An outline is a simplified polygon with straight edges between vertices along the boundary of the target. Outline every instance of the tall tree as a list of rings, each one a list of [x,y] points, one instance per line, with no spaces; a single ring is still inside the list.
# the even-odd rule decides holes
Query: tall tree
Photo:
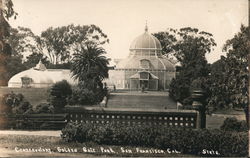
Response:
[[[177,37],[176,36],[177,30],[173,29],[169,28],[171,29],[168,29],[168,31],[155,33],[153,35],[158,39],[159,39],[160,42],[162,46],[162,52],[164,55],[168,55],[173,53],[174,52],[174,48],[173,47],[177,41]]]
[[[230,104],[230,93],[228,88],[229,88],[226,84],[228,81],[227,73],[226,72],[227,58],[223,56],[221,56],[221,57],[218,61],[214,62],[211,66],[211,72],[209,77],[210,93],[208,104],[209,109],[211,112],[215,111],[219,109],[222,109],[226,107]]]
[[[186,28],[182,28],[178,30],[170,29],[169,32],[160,32],[155,34],[158,38],[163,46],[163,50],[165,54],[171,54],[180,62],[179,72],[177,72],[176,78],[171,82],[169,91],[172,98],[184,104],[190,104],[191,102],[190,94],[191,90],[191,83],[195,80],[200,80],[204,81],[207,76],[208,76],[209,72],[209,67],[205,55],[210,52],[216,44],[213,38],[212,34],[202,31],[197,30],[199,29],[187,27]]]
[[[86,98],[79,102],[82,104],[90,103],[92,104],[100,102],[106,94],[107,92],[105,88],[103,86],[102,81],[104,78],[108,78],[108,69],[109,59],[108,59],[104,56],[106,52],[103,48],[96,46],[98,45],[91,44],[83,45],[79,48],[76,49],[75,52],[72,63],[71,68],[72,76],[76,79],[78,80],[78,91],[76,95],[80,94],[79,98]]]
[[[42,32],[41,36],[43,44],[43,45],[47,51],[47,53],[51,63],[56,64],[57,64],[63,59],[66,57],[68,57],[68,52],[66,52],[71,42],[68,37],[67,32],[68,32],[68,28],[65,26],[61,27],[55,28],[49,27],[46,31]]]
[[[213,64],[215,66],[219,62],[220,69],[211,72],[211,79],[213,84],[210,88],[212,94],[209,101],[209,106],[215,110],[221,108],[221,104],[224,107],[236,107],[245,109],[246,117],[247,122],[249,118],[248,108],[249,98],[248,99],[249,93],[248,89],[249,85],[249,72],[248,57],[250,53],[250,32],[249,27],[241,26],[240,32],[236,34],[233,38],[228,40],[224,46],[223,51],[227,52],[226,57],[222,58],[217,62]],[[222,98],[218,97],[221,96]],[[220,103],[223,102],[223,104]]]
[[[37,37],[36,36],[29,28],[21,27],[20,26],[16,28],[10,28],[10,35],[8,38],[9,44],[11,45],[12,51],[12,55],[17,56],[22,56],[20,57],[26,56],[29,52],[29,54],[34,53],[41,53],[39,49],[38,51],[36,40]]]
[[[9,31],[10,27],[7,21],[8,20],[12,17],[16,18],[17,13],[15,12],[13,8],[13,4],[11,0],[0,0],[0,33],[0,46],[1,54],[5,55],[9,55],[11,54],[11,50],[9,45],[7,41],[7,39],[9,36]]]
[[[9,79],[8,68],[7,64],[11,63],[9,62],[8,62],[11,58],[11,47],[9,43],[6,41],[8,41],[9,33],[10,26],[7,20],[12,17],[16,18],[17,13],[15,12],[13,8],[13,4],[11,0],[0,0],[0,41],[0,85],[7,85],[7,83]]]
[[[102,48],[92,44],[87,44],[87,46],[81,46],[81,48],[80,49],[76,49],[76,52],[73,59],[72,66],[71,70],[74,78],[79,80],[79,82],[92,82],[93,84],[88,86],[92,86],[93,90],[97,88],[97,85],[100,85],[102,80],[105,78],[108,78],[108,69],[109,59],[104,56],[105,53],[106,55],[106,51]]]
[[[107,35],[104,34],[100,28],[94,25],[92,25],[74,26],[72,23],[71,25],[54,28],[51,27],[41,33],[41,43],[47,52],[47,54],[51,63],[55,64],[71,62],[70,61],[75,48],[80,48],[82,44],[85,44],[86,42],[90,42],[94,44],[101,45],[107,42],[108,42]]]
[[[11,54],[5,56],[5,60],[2,61],[2,63],[5,67],[4,68],[5,72],[0,75],[2,76],[0,76],[4,82],[3,81],[2,85],[7,85],[8,80],[14,75],[24,70],[32,67],[36,65],[40,59],[44,60],[45,63],[46,61],[41,57],[44,56],[40,53],[36,52],[40,52],[37,47],[38,44],[36,42],[36,37],[32,31],[28,28],[20,27],[16,28],[10,28],[9,32],[9,36],[7,37],[6,38],[11,49]],[[28,55],[28,60],[24,63],[22,62],[26,59],[23,57],[26,57],[29,53],[33,53],[29,56]]]
[[[15,58],[19,57],[21,62],[19,65],[23,64],[22,65],[21,67],[25,69],[29,69],[29,68],[33,67],[41,60],[46,66],[47,67],[51,65],[48,59],[48,58],[43,52],[44,49],[42,43],[41,38],[33,33],[31,29],[23,27],[18,26],[17,28],[11,28],[10,31],[10,35],[8,38],[8,40],[11,46],[12,50],[12,56],[15,56]],[[13,70],[9,70],[9,71],[17,73],[21,71]],[[24,69],[18,69],[22,71]]]

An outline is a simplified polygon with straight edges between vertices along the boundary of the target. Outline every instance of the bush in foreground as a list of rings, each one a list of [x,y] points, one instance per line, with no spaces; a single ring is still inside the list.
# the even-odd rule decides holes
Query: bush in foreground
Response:
[[[168,148],[177,150],[184,154],[190,154],[201,155],[202,149],[212,150],[216,150],[221,154],[218,156],[246,156],[248,153],[248,137],[247,132],[235,133],[237,132],[229,132],[217,129],[218,130],[199,129],[171,128],[163,127],[153,128],[149,126],[144,125],[140,126],[136,125],[127,126],[114,124],[108,124],[104,125],[100,124],[96,125],[90,124],[69,123],[62,131],[61,137],[68,142],[89,142],[91,141],[99,144],[114,145],[144,146],[157,148],[164,149]]]

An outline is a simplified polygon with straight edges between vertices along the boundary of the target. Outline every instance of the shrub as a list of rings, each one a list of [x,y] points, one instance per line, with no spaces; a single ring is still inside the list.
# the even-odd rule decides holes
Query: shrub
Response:
[[[95,93],[91,90],[85,89],[87,88],[82,89],[78,87],[77,87],[73,89],[73,92],[70,98],[69,99],[69,104],[72,105],[90,105],[96,103],[96,97]]]
[[[240,121],[238,120],[234,117],[229,117],[231,118],[226,118],[223,123],[224,124],[220,127],[222,130],[229,131],[235,131],[239,132],[248,131],[248,129],[246,121]]]
[[[65,80],[61,81],[60,81],[56,83],[51,87],[50,94],[50,102],[54,107],[57,112],[60,112],[64,107],[67,103],[67,97],[68,97],[72,94],[72,90],[70,84]]]
[[[66,97],[72,94],[72,90],[70,84],[65,80],[61,80],[63,81],[60,81],[54,84],[51,89],[50,95],[57,97]]]
[[[181,103],[184,105],[190,105],[192,103],[191,100],[187,100],[187,98],[189,98],[191,94],[190,93],[190,86],[189,79],[184,79],[180,77],[178,78],[176,78],[171,81],[169,87],[169,95],[172,99]],[[185,103],[184,101],[185,99]],[[190,102],[187,102],[188,101]]]
[[[135,125],[128,126],[120,124],[112,124],[112,123],[104,125],[100,124],[69,123],[62,131],[61,137],[68,142],[72,141],[79,142],[86,142],[91,141],[99,144],[116,145],[144,146],[165,149],[169,148],[178,150],[185,154],[189,154],[202,155],[202,149],[213,150],[217,150],[220,154],[220,156],[246,156],[248,153],[248,133],[246,132],[241,133],[231,132],[220,130],[197,129],[175,128],[162,127],[154,128],[149,126],[143,125],[139,126]]]
[[[32,106],[29,102],[25,100],[24,96],[20,93],[16,94],[12,92],[11,93],[5,94],[2,96],[1,101],[1,112],[9,113],[20,114],[24,114],[31,113],[32,111]]]
[[[34,112],[35,113],[54,113],[54,108],[51,104],[47,103],[41,103],[35,107]]]
[[[19,105],[12,108],[12,113],[15,114],[28,114],[33,112],[32,107],[32,106],[29,102],[25,101],[21,101]]]
[[[99,89],[95,92],[86,88],[80,87],[74,87],[72,90],[72,95],[69,97],[68,102],[69,105],[88,105],[99,104],[97,103],[101,102],[105,95],[107,95],[108,91],[107,88],[101,89]]]
[[[5,94],[3,98],[3,102],[5,105],[10,106],[12,107],[17,106],[23,101],[24,97],[23,95],[19,93],[20,94],[16,94],[12,92],[11,93]]]
[[[8,94],[5,94],[0,96],[1,98],[1,104],[0,108],[2,109],[0,109],[1,113],[11,113],[12,109],[12,103],[10,104],[7,99],[8,98]]]

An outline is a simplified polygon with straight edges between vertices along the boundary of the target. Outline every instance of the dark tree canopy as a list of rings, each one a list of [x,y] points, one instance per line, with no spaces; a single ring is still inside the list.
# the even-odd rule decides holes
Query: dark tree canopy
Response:
[[[194,80],[200,80],[204,81],[207,76],[208,76],[209,72],[209,67],[205,55],[210,52],[216,44],[213,38],[212,34],[202,31],[197,30],[199,29],[187,27],[186,28],[182,28],[178,30],[176,29],[169,29],[169,31],[156,33],[154,34],[160,41],[162,45],[164,54],[171,55],[177,59],[180,64],[180,66],[176,75],[176,78],[171,82],[169,91],[172,98],[184,104],[191,104],[190,92],[191,94],[191,85]]]
[[[224,108],[228,105],[230,104],[230,95],[228,87],[227,88],[226,84],[228,81],[227,75],[226,72],[226,67],[227,61],[226,57],[222,56],[221,57],[218,61],[214,62],[211,66],[211,75],[209,76],[210,88],[210,95],[208,105],[210,109],[210,111],[215,111],[213,110]]]
[[[250,52],[250,46],[249,42],[250,36],[249,27],[241,26],[240,32],[236,34],[233,38],[228,40],[224,46],[223,50],[227,52],[226,57],[223,57],[218,61],[213,64],[213,68],[211,72],[211,82],[213,82],[211,89],[212,95],[210,100],[209,105],[215,109],[215,110],[221,108],[221,106],[226,107],[234,107],[243,108],[248,106],[248,81],[249,77],[248,56]]]
[[[2,58],[4,54],[4,56],[10,56],[11,54],[11,48],[7,41],[7,37],[8,38],[10,34],[9,33],[10,26],[8,22],[6,21],[10,18],[14,16],[15,19],[17,14],[13,8],[13,4],[11,0],[0,0],[0,34],[0,48]]]
[[[17,14],[14,10],[13,8],[13,4],[11,0],[0,0],[0,45],[0,85],[7,85],[7,83],[12,74],[12,73],[16,73],[17,69],[22,69],[22,65],[20,65],[20,58],[13,57],[12,54],[12,49],[9,43],[8,44],[8,39],[10,34],[9,29],[10,31],[10,26],[7,20],[12,17],[14,17],[15,18]],[[13,71],[12,72],[12,67],[14,66],[19,67]],[[16,65],[11,65],[11,64],[15,64]]]
[[[42,63],[48,68],[50,64],[50,63],[47,57],[40,53],[33,53],[25,58],[27,58],[27,60],[23,63],[27,70],[28,69],[36,66],[37,63],[41,60]]]

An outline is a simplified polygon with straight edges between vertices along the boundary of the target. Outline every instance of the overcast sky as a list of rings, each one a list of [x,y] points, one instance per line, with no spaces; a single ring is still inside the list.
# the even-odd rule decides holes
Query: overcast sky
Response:
[[[69,24],[84,25],[94,24],[100,27],[108,36],[110,40],[110,44],[105,47],[108,53],[108,56],[112,58],[124,58],[128,55],[130,43],[139,35],[144,32],[145,23],[147,19],[150,34],[153,33],[166,30],[168,28],[196,27],[200,30],[212,33],[217,44],[215,51],[209,54],[207,58],[210,63],[216,61],[222,54],[221,49],[226,40],[232,38],[234,34],[238,32],[241,24],[248,25],[248,0],[12,0],[14,4],[14,8],[19,14],[16,20],[10,20],[10,24],[14,27],[21,26],[30,28],[35,34],[40,35],[41,32],[51,26],[55,27],[67,25]]]

